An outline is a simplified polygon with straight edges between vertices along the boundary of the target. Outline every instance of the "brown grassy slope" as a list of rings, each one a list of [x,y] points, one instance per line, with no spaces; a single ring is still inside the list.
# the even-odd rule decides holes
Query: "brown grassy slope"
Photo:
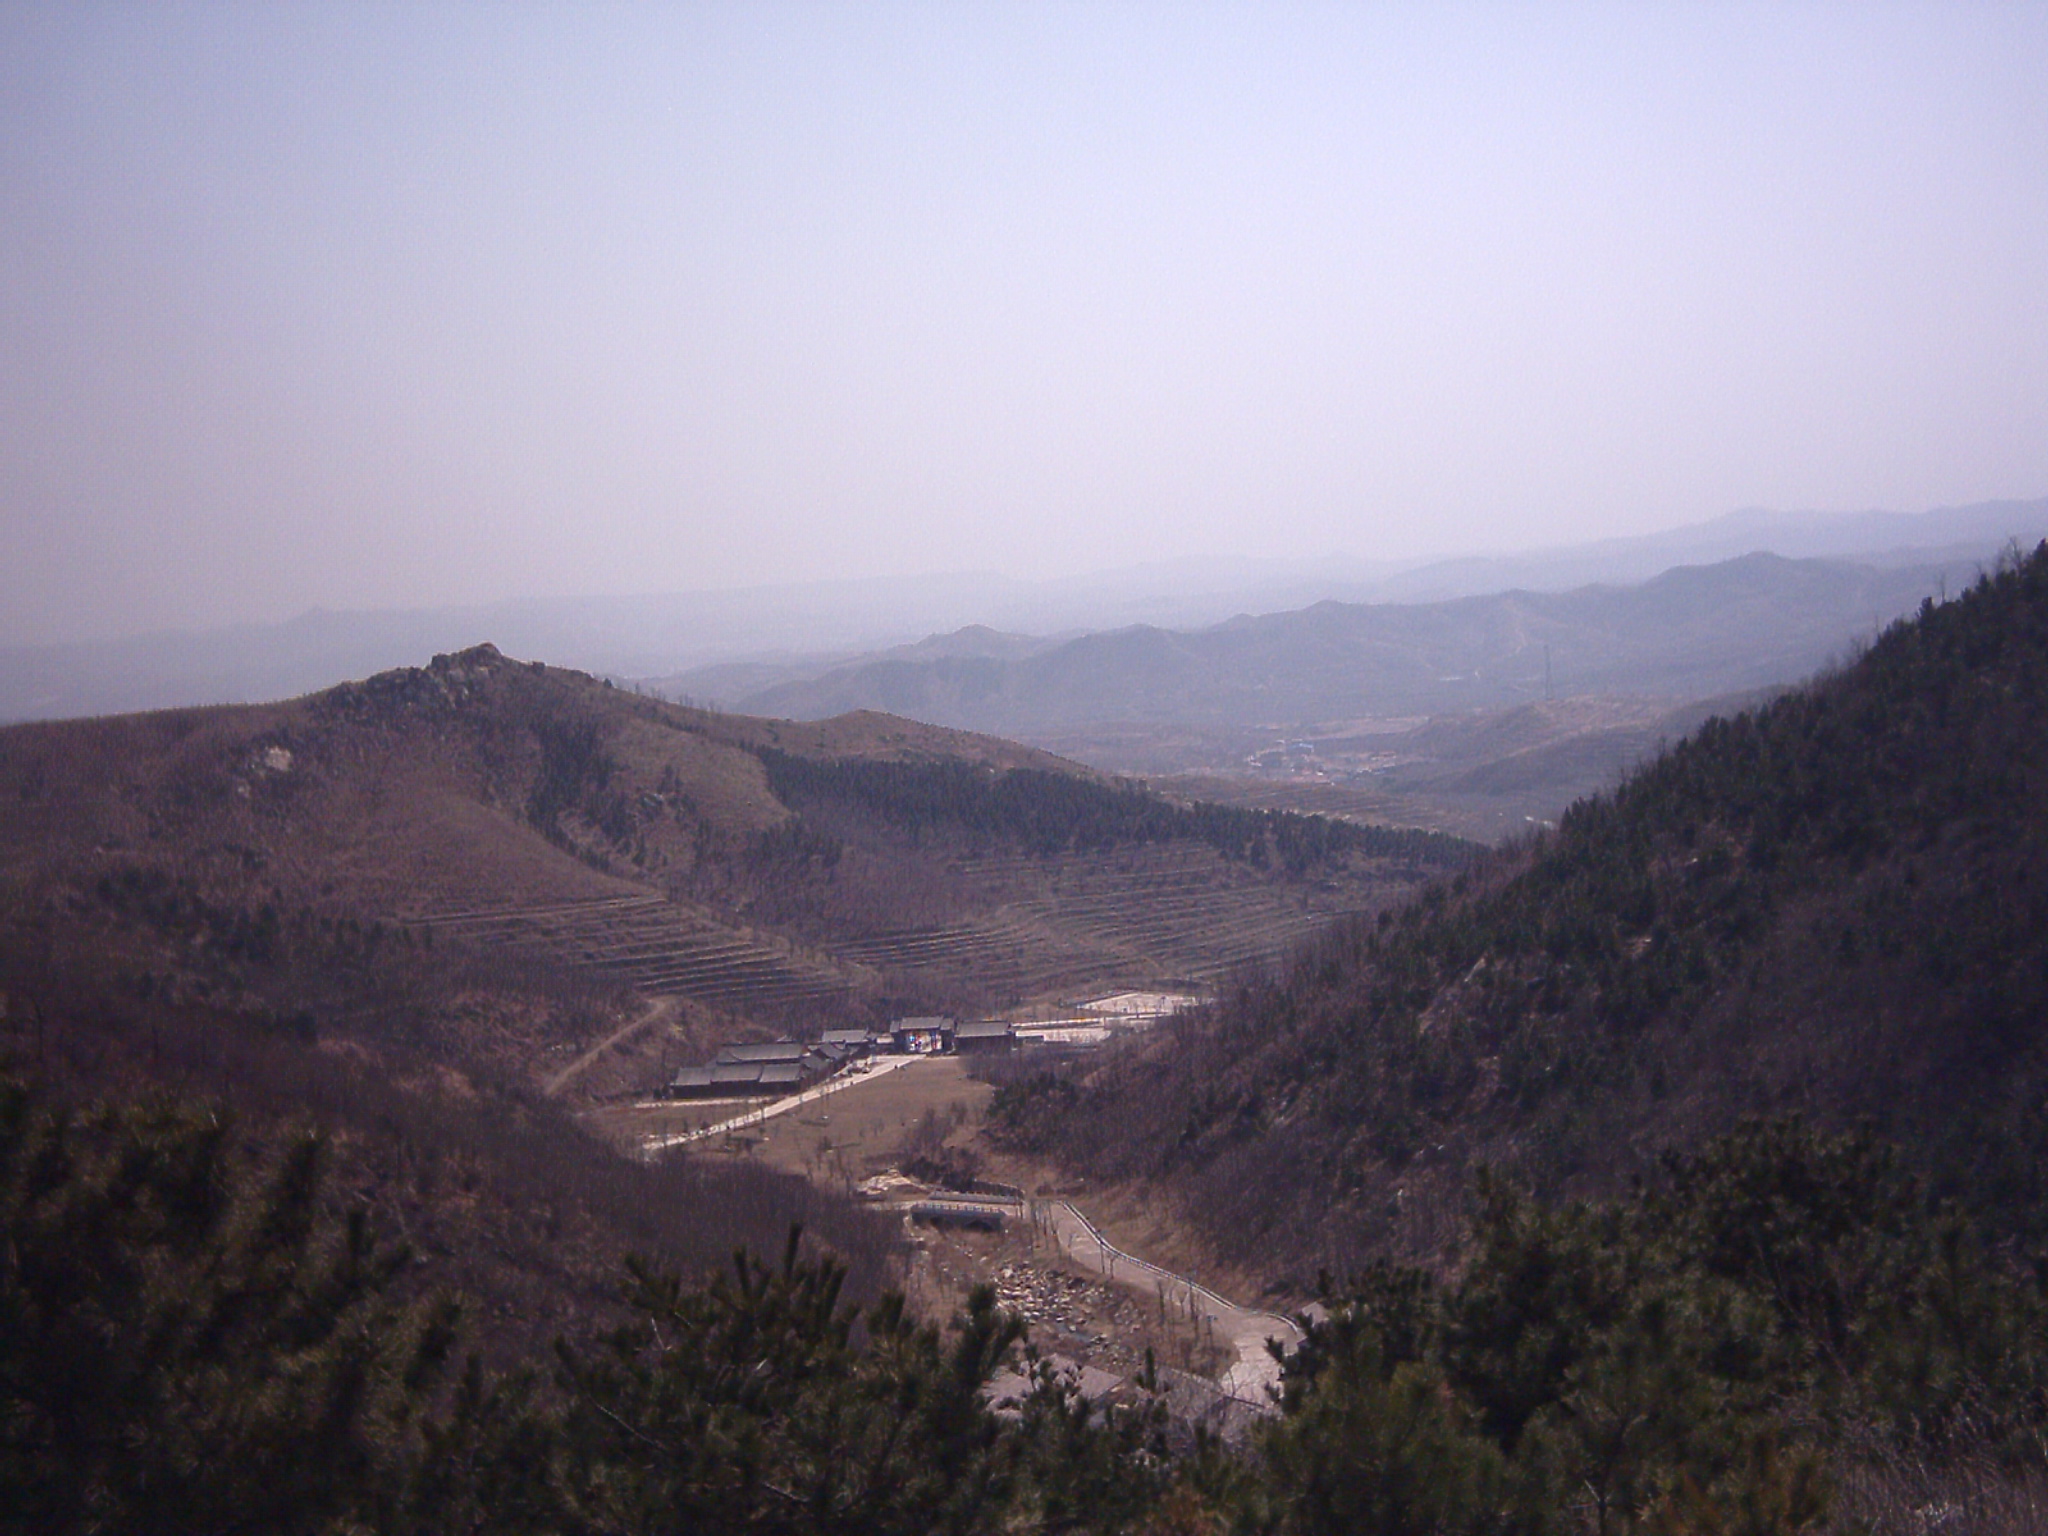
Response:
[[[889,756],[942,755],[1005,766],[1069,767],[1043,753],[968,734],[867,714],[802,726],[703,713],[620,692],[582,674],[509,661],[487,646],[294,701],[12,727],[0,733],[0,849],[10,880],[63,872],[125,853],[160,850],[191,866],[255,870],[286,899],[343,893],[370,909],[484,898],[579,899],[643,889],[650,873],[683,858],[699,833],[743,837],[789,818],[768,790],[753,748],[771,743],[794,753]],[[646,855],[595,868],[608,856],[580,795],[567,796],[559,835],[552,843],[529,815],[536,778],[548,768],[541,733],[589,729]],[[291,755],[285,767],[265,759],[278,749]],[[588,770],[569,788],[596,788]]]
[[[286,703],[17,727],[0,733],[0,880],[17,903],[37,892],[90,890],[111,873],[170,872],[193,897],[239,908],[313,912],[363,923],[491,909],[538,910],[637,897],[670,902],[670,920],[710,932],[731,924],[733,909],[687,899],[687,875],[790,819],[768,788],[753,746],[776,741],[793,751],[953,754],[1002,765],[1054,761],[1028,749],[874,716],[796,727],[690,711],[619,692],[580,674],[511,662],[487,647]],[[862,968],[809,957],[821,985],[859,988]],[[550,782],[558,803],[536,804]]]
[[[778,1252],[793,1222],[850,1263],[852,1291],[869,1298],[890,1282],[894,1237],[886,1225],[803,1182],[750,1167],[650,1166],[620,1158],[554,1105],[520,1085],[452,1066],[445,1054],[322,1031],[308,1014],[287,1018],[159,992],[145,999],[104,968],[36,969],[10,943],[0,966],[0,1071],[28,1079],[60,1105],[163,1097],[206,1104],[235,1119],[245,1137],[270,1142],[287,1128],[313,1127],[325,1136],[332,1203],[363,1211],[382,1238],[411,1248],[406,1285],[461,1295],[470,1320],[468,1343],[502,1366],[539,1359],[551,1339],[615,1316],[624,1259],[631,1252],[701,1277],[725,1265],[734,1247]]]
[[[480,648],[283,704],[21,727],[0,733],[0,879],[15,902],[94,903],[154,933],[153,943],[221,946],[211,929],[269,912],[294,936],[351,924],[435,941],[439,958],[569,969],[598,991],[676,994],[692,1000],[695,1037],[816,1025],[823,1016],[873,1017],[894,1008],[990,1006],[1049,989],[1198,979],[1275,950],[1326,913],[1381,906],[1412,872],[1358,864],[1310,879],[1252,867],[1185,838],[1133,849],[1023,852],[942,826],[904,826],[867,811],[795,814],[767,783],[762,751],[819,759],[975,765],[1101,783],[1097,776],[1030,748],[867,712],[803,725],[685,709]],[[536,1027],[511,1045],[541,1074],[579,1041]],[[293,941],[283,963],[318,965],[320,945]],[[642,1040],[650,1076],[665,1045]],[[270,988],[280,1005],[305,977]]]
[[[546,955],[393,922],[404,913],[481,906],[537,908],[665,899],[646,871],[658,852],[785,821],[745,748],[590,680],[476,652],[289,703],[16,728],[0,734],[0,1050],[70,1099],[167,1089],[222,1101],[256,1128],[303,1117],[330,1133],[341,1193],[421,1253],[425,1280],[471,1292],[494,1345],[528,1347],[604,1304],[624,1253],[639,1249],[697,1269],[722,1263],[737,1242],[772,1249],[797,1219],[855,1261],[861,1289],[879,1286],[889,1239],[800,1185],[743,1171],[649,1170],[620,1160],[532,1092],[533,1077],[614,1028],[636,1007],[601,971],[541,962]],[[692,816],[654,831],[644,865],[595,840],[583,794],[549,827],[535,825],[533,791],[546,767],[545,733],[593,721],[627,788],[656,746]],[[745,1026],[746,1019],[692,1007],[686,1021],[706,1040]]]
[[[1093,771],[1048,752],[997,737],[930,724],[865,708],[818,721],[776,720],[663,706],[714,740],[751,749],[769,746],[802,756],[886,759],[951,758],[999,768],[1034,768],[1093,776]]]

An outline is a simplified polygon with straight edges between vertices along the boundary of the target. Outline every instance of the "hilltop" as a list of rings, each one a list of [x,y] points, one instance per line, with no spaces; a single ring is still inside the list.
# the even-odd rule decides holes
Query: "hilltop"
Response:
[[[750,1166],[647,1168],[621,1160],[578,1125],[577,1106],[654,1086],[669,1065],[706,1057],[718,1043],[943,1007],[997,1006],[1074,987],[1215,976],[1277,949],[1337,911],[1377,909],[1475,850],[1448,838],[1171,801],[1016,744],[870,713],[801,724],[683,708],[480,646],[281,703],[19,726],[0,731],[0,1064],[20,1063],[61,1100],[205,1096],[245,1116],[258,1141],[305,1119],[328,1130],[340,1187],[484,1302],[507,1349],[604,1304],[620,1253],[638,1249],[698,1269],[745,1242],[765,1251],[797,1220],[839,1254],[864,1292],[879,1286],[892,1240],[874,1219],[799,1181]]]
[[[783,1027],[908,1005],[997,1007],[1065,986],[1208,980],[1309,930],[1328,912],[1373,908],[1468,850],[1454,840],[1168,800],[1023,746],[865,711],[802,724],[684,708],[480,647],[284,703],[15,727],[0,733],[0,850],[15,911],[62,911],[65,934],[91,926],[139,972],[178,970],[202,953],[232,973],[214,981],[291,1008],[320,1007],[333,967],[317,959],[336,939],[413,957],[464,955],[477,965],[539,964],[595,993],[673,996],[703,1030]],[[531,1055],[566,1048],[538,1024],[502,1046]]]
[[[1575,804],[1556,831],[1502,852],[1397,914],[1341,925],[1171,1036],[1075,1080],[1040,1080],[1011,1089],[1003,1103],[1010,1141],[1100,1179],[1148,1182],[1191,1215],[1220,1253],[1278,1276],[1377,1252],[1439,1253],[1462,1227],[1469,1171],[1489,1163],[1554,1194],[1614,1191],[1663,1147],[1695,1145],[1751,1114],[1797,1114],[1828,1125],[1864,1122],[1899,1143],[1939,1189],[1986,1213],[2004,1232],[2039,1232],[2048,1155],[2048,1064],[2040,1031],[2048,994],[2048,569],[2048,546],[1890,628],[1853,664],[1756,709],[1711,720],[1609,793]]]

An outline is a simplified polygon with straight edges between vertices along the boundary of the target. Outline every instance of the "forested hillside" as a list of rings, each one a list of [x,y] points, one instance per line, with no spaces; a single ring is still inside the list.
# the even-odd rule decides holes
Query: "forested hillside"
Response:
[[[2048,714],[2048,548],[1891,632],[1841,675],[1699,734],[1538,842],[1477,863],[1406,908],[1339,928],[1136,1055],[1006,1090],[1009,1138],[1097,1179],[1146,1179],[1236,1261],[1300,1298],[1325,1263],[1335,1276],[1274,1417],[1230,1450],[1169,1435],[1150,1366],[1123,1407],[1089,1407],[980,1293],[949,1329],[914,1320],[888,1291],[889,1235],[874,1216],[757,1169],[643,1168],[579,1136],[528,1077],[534,1053],[616,1027],[630,999],[596,968],[530,966],[384,899],[473,900],[476,880],[517,878],[534,919],[574,902],[612,922],[626,900],[772,913],[824,944],[880,911],[1043,875],[1048,913],[1081,905],[1073,870],[1142,877],[1169,851],[1229,913],[1253,891],[1460,865],[1457,843],[1171,803],[986,742],[949,755],[907,723],[871,717],[813,727],[695,715],[477,653],[298,706],[0,734],[8,866],[0,1142],[0,1529],[615,1530],[1583,1533],[1891,1531],[2039,1529],[2045,1418],[2040,1241],[2048,830],[2039,744]],[[992,1412],[986,1389],[1006,1361],[1033,1379],[1016,1413]],[[1136,903],[1098,883],[1093,923]]]
[[[1660,1146],[1692,1144],[1752,1113],[1800,1114],[1824,1123],[1866,1122],[1898,1141],[1941,1190],[1985,1212],[2008,1234],[2040,1234],[2048,1163],[2048,755],[2048,546],[1993,573],[1960,598],[1892,626],[1855,664],[1754,712],[1712,721],[1606,796],[1578,803],[1556,831],[1435,888],[1402,914],[1343,925],[1173,1035],[1078,1080],[1028,1082],[1003,1100],[1009,1137],[1099,1177],[1152,1179],[1177,1192],[1223,1251],[1281,1274],[1384,1249],[1432,1253],[1459,1228],[1469,1169],[1490,1162],[1551,1191],[1612,1189]]]
[[[547,1349],[507,1342],[503,1319],[451,1290],[449,1257],[410,1250],[326,1172],[333,1145],[317,1135],[254,1132],[206,1102],[140,1101],[65,1112],[28,1081],[0,1078],[0,1532],[235,1530],[605,1536],[624,1531],[1125,1536],[1582,1536],[1904,1536],[1951,1529],[2009,1536],[2040,1529],[2047,1303],[2038,1280],[1985,1247],[1869,1140],[1760,1126],[1665,1163],[1630,1199],[1601,1208],[1544,1205],[1488,1181],[1473,1216],[1470,1259],[1453,1281],[1378,1263],[1335,1284],[1284,1370],[1277,1411],[1225,1444],[1176,1427],[1154,1362],[1115,1399],[1092,1401],[986,1285],[943,1327],[857,1285],[842,1260],[798,1235],[689,1282],[635,1259],[615,1279],[613,1328],[579,1315]]]
[[[1461,839],[1427,831],[1362,825],[1330,818],[1197,802],[1180,804],[1133,784],[1021,766],[1001,772],[955,759],[928,761],[803,758],[771,749],[761,753],[770,784],[783,802],[800,811],[849,810],[918,838],[966,838],[981,846],[1016,846],[1043,857],[1190,841],[1207,846],[1229,859],[1262,868],[1274,863],[1299,877],[1351,856],[1406,860],[1420,867],[1457,868],[1469,860],[1475,848]]]

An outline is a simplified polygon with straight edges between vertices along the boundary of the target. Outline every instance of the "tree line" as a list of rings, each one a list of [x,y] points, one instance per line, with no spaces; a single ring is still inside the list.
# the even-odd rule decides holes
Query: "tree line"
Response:
[[[1454,869],[1470,860],[1477,846],[1443,833],[1369,826],[1296,813],[1170,801],[1134,783],[1021,767],[1002,769],[950,759],[893,761],[862,758],[810,758],[764,747],[758,750],[776,796],[794,809],[825,803],[856,808],[919,837],[941,832],[987,842],[1014,844],[1044,857],[1182,840],[1203,843],[1230,859],[1263,868],[1273,864],[1297,876],[1350,857],[1396,860],[1427,868]]]
[[[325,1180],[328,1144],[310,1133],[251,1134],[218,1106],[161,1098],[78,1109],[55,1106],[18,1076],[0,1085],[0,1531],[64,1532],[974,1532],[1126,1529],[1166,1476],[1156,1411],[1093,1411],[1048,1364],[1018,1358],[1024,1327],[981,1289],[948,1329],[915,1320],[894,1293],[861,1305],[848,1298],[846,1265],[791,1231],[776,1263],[741,1250],[724,1271],[690,1284],[650,1263],[630,1260],[616,1287],[621,1323],[560,1338],[551,1353],[494,1369],[463,1348],[473,1325],[460,1298],[407,1285],[419,1256],[386,1241]],[[983,1398],[993,1373],[1012,1363],[1030,1373],[1019,1412],[997,1416]]]
[[[616,1281],[623,1321],[565,1334],[547,1354],[491,1368],[472,1352],[462,1299],[405,1282],[419,1262],[329,1186],[327,1144],[309,1133],[252,1134],[217,1106],[164,1098],[64,1109],[17,1075],[0,1092],[0,1531],[87,1532],[919,1533],[1096,1532],[1329,1536],[1694,1536],[1909,1529],[1899,1518],[1939,1498],[1958,1529],[1999,1530],[1981,1518],[1997,1488],[2040,1484],[2048,1402],[2048,1299],[1869,1137],[1824,1135],[1793,1123],[1752,1124],[1690,1156],[1670,1155],[1630,1197],[1607,1205],[1547,1203],[1495,1178],[1479,1183],[1464,1266],[1449,1278],[1383,1263],[1322,1283],[1323,1308],[1285,1368],[1275,1415],[1238,1446],[1171,1435],[1149,1368],[1122,1406],[1089,1406],[983,1287],[945,1327],[915,1319],[895,1293],[852,1301],[842,1264],[793,1229],[772,1260],[741,1250],[721,1272],[692,1282],[632,1260]],[[991,1406],[990,1383],[1004,1369],[1021,1377],[1012,1407]]]

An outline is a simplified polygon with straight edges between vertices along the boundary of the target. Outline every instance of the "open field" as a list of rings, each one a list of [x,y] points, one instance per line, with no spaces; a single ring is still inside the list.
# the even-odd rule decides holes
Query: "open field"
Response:
[[[852,1183],[892,1163],[909,1130],[930,1110],[955,1129],[955,1140],[966,1142],[993,1093],[991,1086],[968,1078],[965,1062],[955,1057],[936,1057],[918,1061],[838,1091],[793,1113],[773,1117],[727,1138],[702,1143],[688,1155],[751,1157],[775,1169],[817,1177],[828,1183]],[[699,1103],[619,1106],[593,1112],[589,1120],[605,1137],[634,1147],[651,1137],[677,1134],[732,1117],[742,1109],[733,1103]]]
[[[974,1284],[994,1283],[1001,1301],[1027,1317],[1036,1341],[1075,1363],[1128,1379],[1141,1368],[1148,1348],[1160,1363],[1214,1378],[1239,1358],[1232,1335],[1214,1317],[1194,1317],[1180,1287],[1159,1287],[1149,1271],[1111,1278],[1089,1242],[1020,1220],[997,1234],[906,1225],[912,1259],[905,1278],[911,1299],[928,1317],[945,1318],[957,1310]],[[956,1056],[908,1061],[882,1076],[855,1083],[809,1105],[669,1155],[748,1160],[843,1190],[898,1164],[904,1140],[927,1114],[937,1116],[951,1146],[973,1148],[992,1087],[968,1077],[966,1062]],[[608,1136],[629,1145],[733,1114],[736,1103],[602,1109],[590,1117]]]
[[[640,1143],[644,1155],[654,1156],[682,1146],[749,1133],[754,1128],[792,1114],[810,1110],[813,1121],[823,1110],[823,1101],[887,1075],[915,1066],[916,1057],[892,1056],[878,1060],[858,1063],[792,1095],[776,1098],[697,1100],[720,1116],[695,1131],[647,1138]]]
[[[1093,1228],[1065,1201],[1031,1202],[1043,1221],[1019,1216],[998,1233],[934,1229],[904,1221],[911,1257],[904,1279],[913,1304],[928,1317],[945,1318],[959,1309],[973,1285],[988,1283],[1030,1323],[1035,1342],[1087,1372],[1095,1390],[1112,1390],[1140,1372],[1149,1352],[1160,1364],[1194,1374],[1179,1390],[1190,1418],[1217,1411],[1219,1391],[1258,1404],[1271,1371],[1262,1341],[1268,1332],[1286,1333],[1285,1320],[1245,1312],[1136,1256],[1101,1250]],[[898,1167],[905,1142],[927,1116],[935,1117],[950,1147],[973,1149],[992,1088],[967,1076],[968,1063],[955,1056],[904,1061],[885,1075],[854,1083],[808,1105],[669,1155],[748,1160],[847,1192],[869,1175]],[[625,1145],[732,1115],[740,1104],[700,1104],[603,1110],[592,1116]]]
[[[843,1190],[900,1162],[905,1139],[929,1110],[947,1127],[947,1146],[967,1149],[982,1164],[984,1177],[1018,1185],[1032,1194],[1074,1197],[1113,1243],[1239,1299],[1257,1299],[1264,1290],[1257,1276],[1223,1262],[1193,1235],[1196,1227],[1178,1217],[1168,1193],[1133,1185],[1097,1188],[1041,1162],[998,1152],[984,1144],[979,1133],[994,1088],[969,1076],[969,1062],[957,1056],[916,1060],[882,1077],[855,1084],[794,1112],[771,1118],[727,1138],[711,1138],[665,1156],[745,1158]],[[608,1106],[588,1112],[588,1122],[610,1141],[636,1151],[650,1138],[685,1133],[744,1113],[745,1100]],[[1284,1298],[1265,1297],[1266,1304],[1286,1305]],[[974,1241],[964,1236],[948,1239],[958,1244]]]

